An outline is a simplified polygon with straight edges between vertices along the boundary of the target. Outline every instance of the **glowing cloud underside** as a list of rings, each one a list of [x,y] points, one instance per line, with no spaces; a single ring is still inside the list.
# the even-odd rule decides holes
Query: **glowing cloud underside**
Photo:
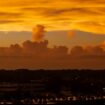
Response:
[[[0,30],[4,30],[8,31],[13,30],[31,30],[34,25],[39,24],[43,24],[46,28],[47,26],[47,30],[68,30],[72,29],[79,30],[83,31],[96,33],[105,34],[105,0],[84,0],[86,1],[80,0],[13,0],[1,0],[0,3]]]

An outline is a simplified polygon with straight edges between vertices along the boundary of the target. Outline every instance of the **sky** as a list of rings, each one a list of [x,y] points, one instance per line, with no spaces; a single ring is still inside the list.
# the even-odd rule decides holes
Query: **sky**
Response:
[[[7,62],[8,60],[8,64],[2,63],[0,66],[0,68],[33,68],[31,69],[38,68],[46,68],[50,69],[55,68],[83,68],[96,69],[98,68],[105,69],[104,64],[105,60],[103,59],[105,55],[105,20],[105,1],[103,0],[48,0],[1,0],[0,3],[0,46],[1,62],[3,61],[2,60]],[[29,62],[29,58],[26,57],[31,56],[32,52],[34,52],[33,50],[37,50],[41,51],[41,52],[39,58],[41,59],[39,60],[36,61],[33,59]],[[67,48],[67,51],[65,50],[66,53],[61,56],[60,57],[61,60],[54,59],[49,64],[49,59],[52,59],[52,55],[59,58],[60,53],[63,51],[65,46]],[[28,50],[24,50],[24,44],[22,44],[28,41],[29,42],[27,46],[26,44],[26,49],[28,45]],[[44,62],[45,58],[41,57],[42,56],[46,55],[47,54],[50,56],[47,56],[48,61]],[[72,52],[71,51],[76,48],[76,57],[75,55],[75,51],[73,51],[73,56],[75,58],[71,58]],[[21,54],[22,59],[17,60],[16,56],[20,56]],[[22,53],[19,55],[16,53],[17,49]],[[83,55],[79,54],[79,57],[77,56],[80,51]],[[48,41],[47,45],[45,44],[46,40]],[[34,63],[31,62],[36,62],[36,67]],[[42,47],[37,49],[38,45],[40,47]],[[33,58],[37,56],[33,55]],[[12,56],[13,53],[15,57]],[[40,60],[43,62],[41,64]],[[14,67],[13,66],[13,62],[14,64],[15,62]],[[29,49],[31,52],[28,52]],[[59,52],[58,56],[56,53],[58,53]],[[19,62],[23,62],[24,63],[19,63]],[[44,55],[41,54],[42,53],[44,53]],[[31,47],[34,46],[35,48]],[[43,50],[40,49],[42,48]],[[99,55],[96,54],[98,53]],[[68,56],[70,57],[65,57]]]
[[[72,29],[84,31],[89,32],[99,33],[104,34],[105,32],[105,12],[104,14],[105,8],[105,1],[103,0],[84,0],[86,1],[80,0],[13,0],[1,0],[0,3],[0,29],[3,30],[31,30],[34,25],[37,24],[42,24],[46,26],[47,28],[47,30],[68,30]]]

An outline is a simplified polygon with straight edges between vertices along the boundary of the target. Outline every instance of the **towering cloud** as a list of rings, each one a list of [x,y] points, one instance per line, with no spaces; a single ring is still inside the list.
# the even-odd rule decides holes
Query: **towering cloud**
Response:
[[[46,28],[42,25],[37,25],[37,26],[33,28],[32,38],[33,42],[41,42],[44,38],[44,34],[45,30],[43,29]]]

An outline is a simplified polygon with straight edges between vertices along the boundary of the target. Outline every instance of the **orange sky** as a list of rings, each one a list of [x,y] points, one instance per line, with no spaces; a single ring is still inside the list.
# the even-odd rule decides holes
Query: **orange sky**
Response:
[[[47,30],[69,30],[73,29],[78,30],[89,32],[91,32],[105,34],[105,1],[103,0],[62,0],[0,0],[0,30],[11,31],[16,30],[20,31],[21,30],[30,30],[37,24],[41,24],[45,25],[46,28],[47,26]]]

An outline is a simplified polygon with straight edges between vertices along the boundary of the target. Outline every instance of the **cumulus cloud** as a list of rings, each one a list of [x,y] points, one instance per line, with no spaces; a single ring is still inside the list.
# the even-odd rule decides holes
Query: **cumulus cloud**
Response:
[[[17,68],[21,68],[38,69],[42,69],[40,68],[47,69],[61,69],[63,68],[68,69],[68,68],[75,69],[73,68],[82,69],[105,69],[104,64],[105,66],[105,51],[100,45],[98,46],[85,46],[87,47],[77,46],[73,47],[69,53],[69,49],[65,46],[53,46],[52,48],[48,47],[49,42],[46,40],[39,42],[33,42],[29,40],[26,41],[22,43],[22,45],[17,44],[13,44],[8,47],[0,47],[0,68],[6,68],[8,69],[13,68],[11,69]]]
[[[100,46],[87,46],[83,48],[82,46],[76,46],[71,49],[71,55],[78,56],[85,56],[83,57],[89,56],[93,56],[91,57],[95,56],[97,59],[97,56],[105,56],[105,52],[103,48],[99,45]]]
[[[37,25],[37,26],[33,28],[32,39],[34,42],[39,42],[43,40],[44,36],[44,32],[45,32],[44,28],[46,28],[42,25]]]
[[[79,56],[84,54],[85,53],[84,49],[80,46],[76,46],[71,49],[71,54],[75,56],[75,55],[78,56],[79,54]]]
[[[78,68],[93,69],[104,69],[105,67],[104,68],[105,62],[105,51],[100,45],[98,46],[89,46],[85,47],[77,46],[71,49],[71,57],[72,61],[71,64]]]

